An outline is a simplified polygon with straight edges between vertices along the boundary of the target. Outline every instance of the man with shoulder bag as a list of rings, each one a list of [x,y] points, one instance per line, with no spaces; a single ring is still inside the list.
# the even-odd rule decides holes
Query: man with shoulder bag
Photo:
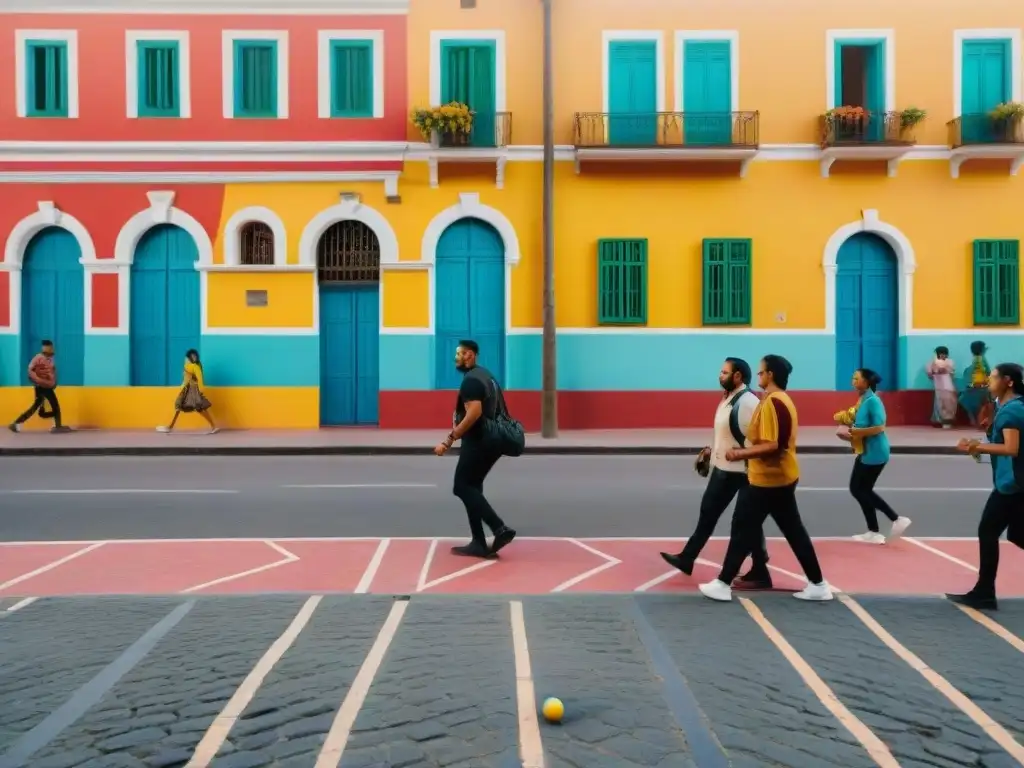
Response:
[[[443,456],[457,439],[462,441],[454,478],[453,493],[465,504],[472,538],[468,544],[451,548],[454,555],[491,559],[514,539],[516,532],[507,526],[490,505],[483,493],[483,483],[492,468],[503,455],[520,456],[525,448],[525,433],[521,424],[513,419],[508,412],[501,389],[490,372],[476,363],[480,348],[474,340],[462,340],[457,348],[455,361],[457,369],[465,375],[457,397],[452,431],[434,450],[436,455]],[[484,523],[493,532],[493,541],[489,547],[485,536]]]
[[[750,365],[741,359],[731,357],[726,359],[718,378],[724,393],[715,415],[713,445],[702,449],[696,460],[695,469],[701,477],[710,477],[702,499],[697,526],[679,554],[661,553],[663,560],[688,575],[692,575],[696,560],[712,535],[719,520],[734,498],[748,484],[746,462],[730,462],[725,459],[726,451],[746,446],[745,435],[753,414],[759,403],[757,396],[750,390],[751,372]],[[767,566],[768,557],[765,539],[762,532],[760,548],[751,553],[753,565],[748,573],[736,579],[732,587],[739,589],[772,589],[772,580]]]

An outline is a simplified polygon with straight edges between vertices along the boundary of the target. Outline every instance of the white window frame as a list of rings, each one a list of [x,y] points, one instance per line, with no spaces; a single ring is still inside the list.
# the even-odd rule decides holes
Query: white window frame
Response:
[[[138,44],[146,42],[175,42],[178,46],[178,84],[179,112],[178,119],[191,118],[190,57],[189,31],[151,30],[129,30],[125,32],[126,56],[126,101],[128,118],[139,118],[138,89]]]
[[[67,119],[75,119],[79,117],[79,78],[78,55],[78,32],[74,30],[62,30],[48,29],[44,30],[18,29],[15,32],[15,85],[17,116],[21,118],[28,118],[27,99],[27,42],[34,40],[52,41],[65,43],[67,52]]]
[[[835,75],[837,63],[835,59],[835,44],[846,40],[860,40],[867,39],[884,41],[885,49],[885,90],[885,112],[896,111],[896,72],[895,29],[828,29],[825,35],[826,53],[826,99],[825,112],[836,107],[835,98]]]
[[[609,95],[609,84],[610,64],[609,57],[610,43],[615,42],[631,41],[654,42],[656,49],[656,112],[662,112],[666,111],[666,81],[664,47],[664,33],[660,31],[634,30],[602,30],[602,112],[606,114],[610,112]]]
[[[284,30],[223,30],[222,35],[222,98],[223,116],[227,119],[235,119],[234,105],[235,99],[234,45],[236,41],[255,40],[274,41],[277,46],[277,117],[264,119],[287,119],[289,115],[289,59],[288,32]]]
[[[953,109],[951,114],[955,117],[961,117],[962,105],[962,76],[963,44],[968,41],[992,39],[1009,40],[1011,49],[1011,100],[1019,103],[1022,99],[1022,80],[1021,76],[1022,58],[1022,33],[1020,28],[1006,28],[992,29],[957,29],[953,31]]]
[[[685,95],[685,47],[687,42],[728,42],[730,46],[730,68],[731,112],[740,112],[739,85],[739,32],[735,30],[676,30],[674,34],[674,76],[677,80],[674,92],[674,112],[684,113]]]
[[[318,35],[318,116],[322,119],[331,119],[332,73],[331,50],[332,42],[350,40],[369,40],[372,45],[372,119],[384,118],[385,63],[384,48],[384,31],[379,30],[319,30]],[[332,119],[367,119],[338,117]]]
[[[495,112],[508,112],[507,103],[506,34],[504,30],[468,30],[430,30],[430,57],[429,88],[430,106],[439,106],[442,92],[441,75],[441,50],[443,41],[471,40],[492,41],[495,47]]]

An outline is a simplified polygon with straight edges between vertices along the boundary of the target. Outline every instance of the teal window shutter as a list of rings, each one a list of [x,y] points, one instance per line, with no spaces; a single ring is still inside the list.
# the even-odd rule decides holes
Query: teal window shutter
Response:
[[[40,41],[28,40],[26,44],[26,114],[30,117],[68,117],[68,54],[66,41]]]
[[[752,244],[751,239],[704,239],[702,246],[703,284],[703,303],[702,321],[704,325],[745,325],[751,323],[752,264],[751,260]]]
[[[373,95],[374,77],[381,74],[373,72],[373,40],[337,40],[331,42],[331,116],[337,118],[373,118]]]
[[[256,40],[237,40],[234,44],[234,91],[235,117],[252,118],[276,118],[278,113],[277,96],[277,45],[276,41]]]
[[[648,239],[600,239],[598,243],[598,324],[641,325],[647,322]]]
[[[140,41],[137,45],[138,77],[138,117],[180,117],[180,55],[178,41]]]
[[[1019,325],[1020,319],[1019,240],[975,240],[973,244],[973,283],[974,325]]]

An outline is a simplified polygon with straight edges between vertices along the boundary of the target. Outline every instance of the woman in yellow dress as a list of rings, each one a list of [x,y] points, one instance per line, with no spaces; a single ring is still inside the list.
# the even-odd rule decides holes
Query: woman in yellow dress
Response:
[[[175,413],[169,425],[165,427],[158,427],[157,432],[170,433],[173,429],[179,417],[182,412],[190,413],[194,412],[200,414],[210,426],[209,434],[214,434],[219,431],[209,411],[212,405],[203,393],[203,368],[197,350],[191,349],[186,352],[184,367],[184,376],[181,390],[178,395],[175,402]]]

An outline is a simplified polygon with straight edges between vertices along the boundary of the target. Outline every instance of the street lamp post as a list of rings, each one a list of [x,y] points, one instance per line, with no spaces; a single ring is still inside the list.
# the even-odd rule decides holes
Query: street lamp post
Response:
[[[543,11],[543,208],[542,220],[543,240],[543,321],[542,356],[542,438],[555,438],[558,433],[557,396],[556,334],[554,283],[554,213],[553,209],[554,167],[552,29],[552,0],[541,0]]]

